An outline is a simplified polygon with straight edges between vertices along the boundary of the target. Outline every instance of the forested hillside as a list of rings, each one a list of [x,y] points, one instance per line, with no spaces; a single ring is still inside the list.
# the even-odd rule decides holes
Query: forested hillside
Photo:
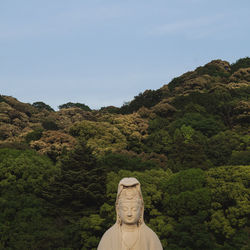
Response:
[[[118,182],[123,177],[134,176],[141,182],[145,205],[145,222],[158,234],[164,249],[250,249],[250,198],[250,100],[250,58],[245,57],[232,64],[221,60],[216,60],[173,79],[171,82],[156,90],[146,90],[121,107],[103,107],[99,110],[92,110],[85,104],[70,102],[59,106],[59,111],[55,111],[48,105],[41,101],[32,104],[22,103],[13,97],[0,95],[0,249],[12,250],[43,249],[81,249],[85,250],[96,249],[101,236],[115,221],[115,211],[114,206]]]

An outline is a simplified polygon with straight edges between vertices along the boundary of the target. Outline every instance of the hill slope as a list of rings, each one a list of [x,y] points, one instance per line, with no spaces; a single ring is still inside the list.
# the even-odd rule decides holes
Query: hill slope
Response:
[[[31,104],[23,103],[12,97],[0,95],[0,249],[95,249],[103,233],[114,223],[115,217],[114,207],[117,184],[122,177],[133,176],[141,181],[145,205],[145,221],[159,236],[164,249],[222,249],[249,249],[250,184],[250,138],[249,134],[250,110],[249,98],[250,92],[250,58],[244,58],[231,65],[224,61],[216,60],[174,79],[168,84],[157,90],[147,90],[137,96],[129,103],[119,108],[111,106],[92,111],[84,104],[68,103],[60,106],[60,110],[56,112],[42,101]]]
[[[137,96],[129,103],[120,108],[112,107],[105,107],[99,110],[88,111],[71,105],[60,105],[70,108],[63,108],[56,112],[48,106],[21,103],[16,98],[0,95],[0,144],[11,143],[25,143],[40,152],[51,155],[55,158],[61,154],[64,149],[73,149],[79,136],[84,137],[88,144],[93,148],[96,155],[101,155],[108,151],[119,151],[124,150],[147,154],[152,153],[164,155],[171,158],[171,153],[167,148],[174,143],[174,134],[184,126],[194,130],[192,133],[202,136],[201,141],[210,140],[216,135],[229,134],[235,133],[239,136],[238,141],[246,141],[246,137],[249,128],[250,106],[249,100],[250,86],[250,58],[244,58],[231,65],[227,61],[216,60],[173,79],[170,83],[157,90],[147,90]],[[248,146],[248,142],[241,148],[233,147],[229,152],[245,150]],[[167,146],[162,145],[164,140],[168,139]],[[205,155],[210,156],[209,150],[205,150]],[[216,162],[208,157],[209,161]]]

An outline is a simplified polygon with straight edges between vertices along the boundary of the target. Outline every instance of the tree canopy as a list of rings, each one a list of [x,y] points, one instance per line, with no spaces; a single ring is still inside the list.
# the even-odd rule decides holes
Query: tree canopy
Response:
[[[112,106],[103,107],[99,110],[92,110],[85,104],[68,102],[59,106],[60,111],[55,111],[48,105],[40,101],[32,104],[22,103],[13,97],[0,95],[0,249],[12,250],[41,249],[75,250],[95,250],[103,233],[116,221],[115,206],[117,186],[121,178],[133,176],[140,180],[145,206],[144,220],[159,236],[164,249],[174,250],[179,249],[229,250],[250,248],[250,220],[250,139],[249,132],[250,110],[250,62],[247,56],[232,64],[221,60],[215,60],[175,78],[169,83],[157,90],[147,90],[139,94],[120,108]]]

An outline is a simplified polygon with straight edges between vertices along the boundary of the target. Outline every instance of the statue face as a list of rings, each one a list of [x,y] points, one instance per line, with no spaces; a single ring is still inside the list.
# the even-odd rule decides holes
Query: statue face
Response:
[[[119,203],[119,215],[123,223],[128,224],[135,224],[139,221],[141,213],[141,206],[139,202],[135,201],[132,201],[128,202],[123,202]]]

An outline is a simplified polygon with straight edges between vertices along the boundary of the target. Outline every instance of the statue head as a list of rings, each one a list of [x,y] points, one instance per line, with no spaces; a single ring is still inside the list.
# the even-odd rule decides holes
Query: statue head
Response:
[[[135,178],[131,177],[132,178],[123,178],[120,182],[118,186],[118,190],[117,194],[116,205],[117,221],[120,225],[124,223],[124,224],[131,225],[137,224],[139,227],[143,222],[143,218],[144,204],[141,192],[140,185],[139,181]]]

